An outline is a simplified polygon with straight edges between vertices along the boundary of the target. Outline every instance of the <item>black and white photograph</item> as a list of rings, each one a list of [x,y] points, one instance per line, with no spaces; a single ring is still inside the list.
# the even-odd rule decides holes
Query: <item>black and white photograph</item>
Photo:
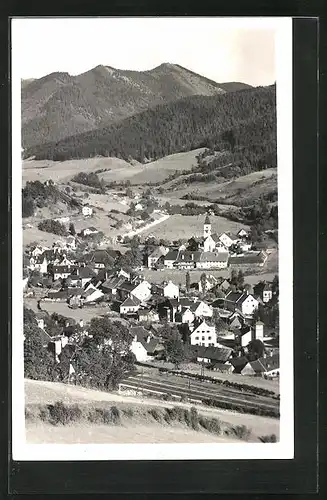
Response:
[[[12,20],[13,226],[13,333],[12,337],[13,431],[13,456],[15,460],[198,459],[293,458],[292,147],[292,18],[154,17],[115,17],[111,18],[17,18]]]

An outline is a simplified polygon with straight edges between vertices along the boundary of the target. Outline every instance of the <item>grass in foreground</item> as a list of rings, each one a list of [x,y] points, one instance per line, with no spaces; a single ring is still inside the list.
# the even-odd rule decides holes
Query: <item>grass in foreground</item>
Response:
[[[198,432],[205,432],[216,435],[223,435],[247,441],[253,437],[251,429],[244,425],[239,425],[233,426],[225,423],[214,417],[206,417],[198,413],[197,409],[193,407],[188,409],[177,406],[172,408],[158,407],[120,407],[101,404],[96,406],[72,404],[66,404],[61,401],[58,401],[53,404],[43,405],[28,405],[25,410],[25,414],[26,422],[35,423],[39,421],[54,426],[64,426],[85,423],[98,425],[119,426],[129,427],[135,423],[154,424],[165,426],[174,426],[179,425]],[[260,442],[274,442],[271,436],[263,436]]]

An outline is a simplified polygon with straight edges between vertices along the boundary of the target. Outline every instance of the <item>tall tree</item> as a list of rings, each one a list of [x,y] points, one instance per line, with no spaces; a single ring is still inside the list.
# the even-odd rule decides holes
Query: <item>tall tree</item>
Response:
[[[205,293],[206,292],[207,284],[207,278],[205,273],[202,273],[200,277],[200,281],[201,285],[202,293]]]
[[[190,290],[190,286],[191,284],[190,279],[190,275],[189,271],[187,271],[186,276],[186,291],[189,292]]]
[[[73,223],[71,222],[69,226],[69,231],[72,236],[74,236],[76,233],[75,227]]]
[[[184,361],[185,357],[183,344],[181,336],[178,332],[174,332],[170,338],[166,342],[165,347],[165,351],[167,359],[174,364],[177,369],[179,368],[180,364]]]
[[[243,274],[242,270],[239,270],[237,278],[238,286],[240,290],[242,290],[244,286],[244,272]]]

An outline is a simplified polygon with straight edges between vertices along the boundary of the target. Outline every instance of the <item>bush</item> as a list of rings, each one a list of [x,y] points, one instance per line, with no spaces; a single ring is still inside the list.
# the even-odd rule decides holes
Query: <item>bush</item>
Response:
[[[251,430],[244,425],[239,425],[234,427],[233,428],[233,432],[239,439],[246,440],[248,439],[251,433]]]
[[[155,420],[159,422],[160,420],[161,422],[162,416],[159,410],[155,408],[151,408],[148,412]]]
[[[221,424],[218,418],[211,418],[201,417],[199,421],[200,426],[204,428],[206,430],[211,433],[220,434],[221,432]]]
[[[48,407],[50,418],[50,423],[54,425],[63,424],[61,425],[66,425],[72,422],[80,420],[82,416],[82,412],[80,408],[79,408],[77,404],[70,406],[65,405],[61,400],[53,405],[48,405]]]
[[[277,441],[277,436],[275,434],[271,434],[269,435],[261,436],[259,439],[264,443],[276,443]]]
[[[191,425],[192,429],[197,430],[199,429],[199,418],[198,413],[196,408],[192,407],[190,411],[190,413]]]
[[[47,220],[41,221],[38,225],[38,229],[41,229],[40,230],[58,235],[65,236],[68,234],[65,225],[62,224],[58,221],[53,220],[49,219],[45,219]]]

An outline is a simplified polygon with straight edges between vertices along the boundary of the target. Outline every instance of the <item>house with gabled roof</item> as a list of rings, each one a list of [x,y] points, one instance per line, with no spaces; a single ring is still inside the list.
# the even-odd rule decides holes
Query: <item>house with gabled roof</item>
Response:
[[[198,288],[201,293],[203,293],[212,289],[216,286],[218,285],[218,280],[212,275],[206,275],[205,290],[202,289],[202,282],[201,278],[198,282]]]
[[[178,298],[179,296],[179,286],[174,284],[171,280],[167,281],[166,281],[161,284],[154,284],[152,287],[152,292],[164,297],[173,298]]]
[[[217,338],[215,326],[208,323],[204,320],[194,323],[194,328],[190,335],[190,341],[191,345],[199,345],[209,347],[215,346],[217,342]]]
[[[197,263],[200,261],[200,257],[202,252],[198,251],[190,251],[186,250],[184,251],[180,251],[176,260],[172,266],[178,269],[186,269],[184,270],[192,269],[196,268]]]
[[[223,347],[225,348],[211,346],[209,347],[198,345],[192,345],[191,348],[191,354],[196,360],[198,362],[215,365],[220,364],[225,364],[231,357],[232,349]]]
[[[156,248],[148,255],[147,262],[148,268],[153,268],[160,262],[164,263],[164,258],[167,254],[169,251],[168,247],[160,246]]]
[[[280,376],[280,366],[279,353],[275,353],[267,356],[267,354],[260,358],[254,361],[250,361],[245,365],[241,371],[242,375],[258,375],[272,378]]]
[[[180,252],[178,249],[169,249],[169,250],[165,256],[164,257],[164,267],[168,269],[172,269],[174,268],[174,264],[178,258],[178,256]]]
[[[71,283],[77,286],[80,283],[82,287],[83,287],[93,279],[96,275],[96,274],[92,269],[91,267],[87,266],[83,267],[78,267],[72,270],[72,271],[69,277],[71,281]]]
[[[231,291],[227,293],[227,294],[224,300],[224,307],[231,311],[239,310],[246,317],[251,317],[256,309],[258,308],[259,303],[257,299],[251,294],[244,292],[237,292]]]
[[[251,251],[249,252],[245,252],[241,254],[230,256],[229,261],[229,265],[233,267],[242,266],[248,266],[257,265],[262,267],[265,263],[268,257],[268,255],[263,251]]]
[[[199,259],[196,263],[196,268],[201,269],[218,269],[227,268],[229,255],[228,252],[219,252],[217,253],[204,251],[200,254]]]
[[[136,297],[132,295],[131,295],[124,300],[120,306],[120,313],[122,316],[131,315],[136,315],[141,306],[141,300],[140,300]]]

